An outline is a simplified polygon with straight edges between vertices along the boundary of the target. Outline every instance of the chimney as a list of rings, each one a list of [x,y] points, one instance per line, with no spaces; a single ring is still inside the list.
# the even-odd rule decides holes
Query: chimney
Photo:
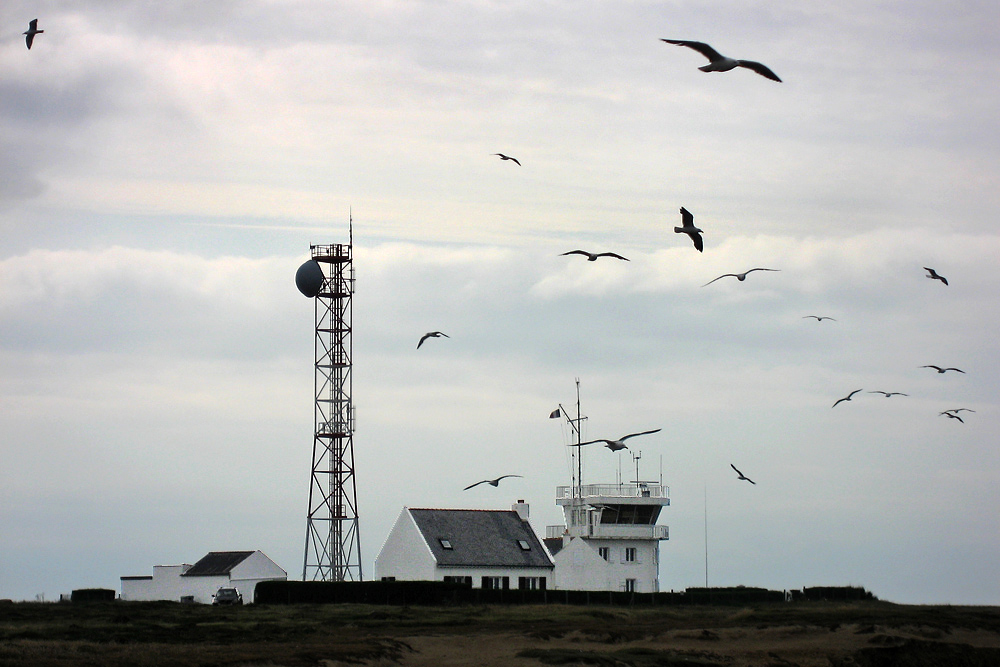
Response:
[[[529,505],[522,499],[518,499],[516,503],[512,505],[512,510],[516,512],[522,521],[527,521],[529,517]]]

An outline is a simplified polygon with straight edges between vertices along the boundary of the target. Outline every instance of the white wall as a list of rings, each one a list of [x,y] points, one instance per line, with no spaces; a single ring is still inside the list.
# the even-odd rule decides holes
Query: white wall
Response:
[[[626,579],[636,579],[635,592],[658,592],[658,542],[647,540],[602,540],[575,538],[555,555],[556,569],[555,577],[557,589],[581,590],[623,591]],[[627,547],[636,548],[636,561],[625,562],[625,551]],[[610,550],[607,562],[598,553],[598,547],[606,547]]]
[[[436,580],[435,572],[436,563],[429,547],[424,540],[407,508],[404,507],[392,528],[375,560],[375,578],[392,577],[398,580]]]
[[[161,600],[178,601],[183,597],[191,595],[196,603],[211,604],[215,593],[222,587],[237,587],[247,604],[253,602],[253,589],[259,581],[278,579],[283,580],[287,579],[287,573],[260,551],[256,551],[231,570],[230,574],[199,576],[182,576],[192,565],[153,566],[153,579],[121,579],[121,599],[133,601],[157,601]]]
[[[237,588],[243,596],[244,603],[252,603],[254,599],[254,590],[257,583],[270,580],[287,580],[287,572],[278,566],[268,557],[258,550],[251,555],[231,570],[229,578],[229,585]]]

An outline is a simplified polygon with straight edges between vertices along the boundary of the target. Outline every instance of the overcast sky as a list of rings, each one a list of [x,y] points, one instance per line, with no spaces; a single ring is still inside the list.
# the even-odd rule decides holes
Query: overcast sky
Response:
[[[1000,17],[993,2],[521,2],[468,1],[7,2],[0,16],[0,598],[50,599],[84,586],[119,589],[119,576],[150,574],[153,564],[193,563],[210,550],[261,549],[295,578],[301,577],[312,441],[313,305],[296,291],[293,276],[314,243],[346,243],[353,212],[357,289],[353,304],[355,441],[362,561],[365,577],[402,507],[506,508],[524,498],[537,532],[562,521],[554,487],[570,483],[567,427],[547,416],[559,404],[572,405],[579,377],[587,439],[660,428],[662,432],[630,441],[642,476],[669,484],[672,503],[660,516],[671,537],[661,544],[661,590],[704,585],[707,515],[710,584],[785,588],[861,584],[881,598],[904,603],[1000,604],[1000,311],[1000,104]],[[705,40],[727,55],[764,62],[784,80],[778,84],[745,69],[703,74],[703,56],[659,38]],[[584,482],[635,478],[631,452],[586,449]],[[704,254],[674,231],[683,205],[704,231]],[[630,262],[559,255],[576,248],[621,253]],[[470,482],[510,473],[524,476],[462,492]],[[44,31],[27,51],[22,33],[34,17]],[[755,267],[780,269],[712,283],[714,277]],[[948,277],[949,285],[925,278],[925,265]],[[964,424],[938,413],[963,406]],[[451,335],[415,345],[431,329]],[[926,363],[965,369],[938,375]],[[737,481],[732,463],[757,483]]]

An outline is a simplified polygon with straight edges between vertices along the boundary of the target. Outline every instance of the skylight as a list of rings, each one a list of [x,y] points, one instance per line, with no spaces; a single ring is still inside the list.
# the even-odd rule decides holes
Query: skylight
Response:
[[[526,551],[530,550],[530,544],[525,540],[519,540],[517,541],[519,546],[522,550]]]
[[[440,537],[439,541],[442,547],[443,548],[447,550],[451,550],[454,548],[453,547],[449,539],[441,538]]]

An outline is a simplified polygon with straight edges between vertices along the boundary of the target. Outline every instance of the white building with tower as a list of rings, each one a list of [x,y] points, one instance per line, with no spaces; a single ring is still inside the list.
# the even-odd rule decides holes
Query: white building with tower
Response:
[[[556,503],[562,506],[566,524],[547,527],[545,541],[554,558],[555,589],[634,592],[659,592],[659,542],[669,538],[669,527],[656,524],[661,510],[670,504],[668,488],[662,484],[645,482],[594,484],[556,487]]]

